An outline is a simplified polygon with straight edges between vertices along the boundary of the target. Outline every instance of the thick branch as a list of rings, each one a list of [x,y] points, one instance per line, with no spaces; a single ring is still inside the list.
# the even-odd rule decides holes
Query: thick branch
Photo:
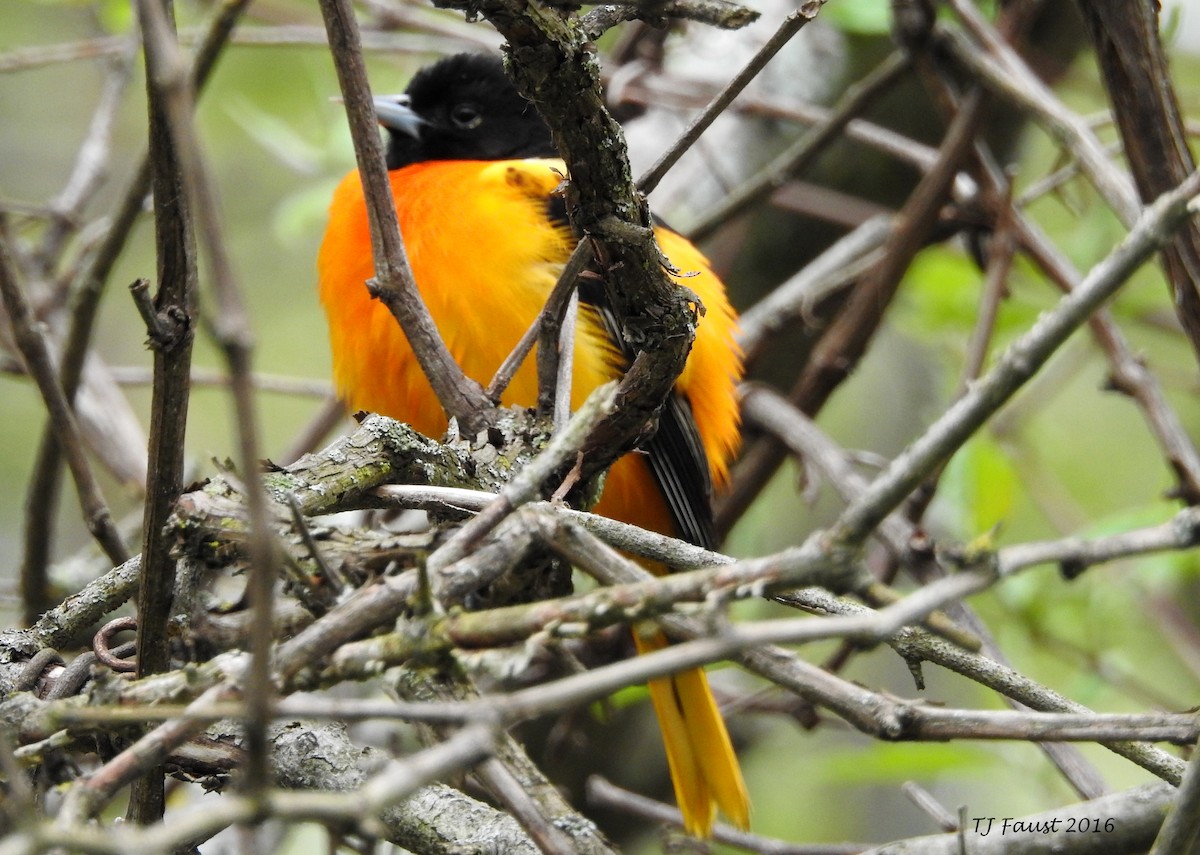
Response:
[[[597,426],[585,449],[582,473],[584,480],[604,470],[646,431],[682,369],[694,335],[697,307],[690,293],[672,283],[666,275],[664,259],[653,237],[648,208],[633,186],[623,134],[604,106],[597,64],[584,34],[569,17],[543,7],[514,0],[488,0],[484,3],[445,0],[437,4],[484,15],[507,38],[510,74],[550,125],[556,146],[566,162],[571,178],[569,208],[574,226],[599,246],[608,301],[622,326],[623,347],[637,355],[617,392],[617,408]]]
[[[1141,199],[1147,202],[1179,184],[1196,168],[1160,38],[1156,3],[1115,0],[1090,0],[1078,4],[1093,42],[1124,145],[1124,151]],[[1195,351],[1200,354],[1200,226],[1194,221],[1183,227],[1163,249],[1162,260],[1173,293],[1175,310]]]
[[[1146,851],[1162,822],[1162,814],[1175,789],[1158,782],[1127,791],[1029,816],[1007,818],[1010,823],[1020,821],[1022,825],[1003,827],[1006,818],[968,815],[966,826],[959,832],[899,841],[865,851],[862,855],[958,855],[965,851],[975,855],[1005,855],[1051,851],[1065,855],[1130,855]],[[1077,833],[1067,833],[1068,825]],[[1094,828],[1098,820],[1101,829]],[[1051,827],[1058,832],[1051,835]]]

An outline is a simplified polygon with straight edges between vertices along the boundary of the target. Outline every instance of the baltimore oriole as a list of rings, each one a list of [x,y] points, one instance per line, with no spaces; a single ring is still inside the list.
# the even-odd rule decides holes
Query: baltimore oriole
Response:
[[[415,74],[404,95],[374,100],[388,138],[388,166],[403,238],[417,286],[449,350],[468,376],[485,385],[539,312],[574,244],[570,227],[556,212],[551,198],[566,169],[553,150],[550,132],[532,105],[516,92],[497,57],[462,54],[444,59]],[[626,455],[611,466],[596,513],[711,546],[710,488],[722,484],[738,441],[738,411],[734,389],[742,368],[734,337],[736,320],[722,284],[699,251],[682,237],[660,226],[655,232],[661,248],[705,307],[693,348],[656,433],[640,453]],[[383,304],[371,298],[364,282],[374,275],[368,224],[359,176],[354,170],[336,188],[318,263],[321,300],[328,318],[336,387],[348,407],[390,415],[433,437],[444,433],[448,423],[400,328]],[[703,671],[697,670],[650,682],[650,691],[663,734],[674,787],[688,832],[708,836],[718,808],[741,828],[748,825],[748,801],[737,759]],[[574,407],[598,386],[619,375],[626,360],[600,309],[584,293],[575,336],[572,393]],[[533,406],[537,397],[536,368],[530,358],[501,396],[504,405]],[[639,627],[634,633],[639,650],[659,649],[668,642],[658,629]]]

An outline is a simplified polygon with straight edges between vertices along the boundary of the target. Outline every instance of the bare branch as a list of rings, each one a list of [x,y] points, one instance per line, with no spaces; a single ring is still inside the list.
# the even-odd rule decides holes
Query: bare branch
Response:
[[[999,359],[994,368],[948,410],[934,425],[874,481],[868,492],[845,512],[835,529],[836,537],[860,540],[936,466],[943,462],[1034,373],[1037,369],[1151,254],[1157,250],[1192,213],[1193,199],[1200,190],[1200,173],[1194,173],[1179,187],[1161,197],[1146,209],[1126,238],[1086,276],[1080,287],[1065,297],[1054,311],[1045,314],[1027,334],[1011,345]]]
[[[128,559],[128,552],[115,526],[86,456],[78,425],[66,396],[57,378],[49,344],[38,326],[25,296],[17,280],[9,247],[10,236],[0,220],[0,294],[27,370],[36,382],[70,469],[89,530],[113,563],[122,563]]]
[[[651,193],[665,175],[700,136],[758,74],[767,63],[806,25],[816,17],[825,0],[808,0],[784,20],[773,35],[759,50],[751,60],[692,122],[682,135],[638,181],[638,187],[644,193]]]
[[[352,5],[346,0],[321,0],[332,56],[338,73],[366,199],[377,277],[368,284],[374,296],[385,303],[401,327],[448,417],[457,419],[461,428],[469,434],[477,431],[491,405],[479,384],[464,375],[441,338],[417,290],[399,232],[399,227],[362,55],[359,32]]]

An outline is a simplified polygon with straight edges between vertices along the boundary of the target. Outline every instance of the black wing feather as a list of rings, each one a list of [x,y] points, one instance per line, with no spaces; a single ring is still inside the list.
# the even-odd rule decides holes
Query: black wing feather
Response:
[[[711,507],[712,485],[707,456],[687,397],[673,392],[660,412],[657,430],[643,445],[652,474],[666,501],[681,538],[699,546],[709,549],[715,548],[717,540]],[[580,299],[594,308],[602,320],[611,340],[627,366],[633,357],[619,332],[619,325],[600,288],[581,289]]]
[[[645,445],[651,469],[663,493],[683,539],[707,549],[715,548],[717,540],[711,505],[712,485],[707,458],[688,399],[674,392],[660,415],[658,429]]]
[[[713,489],[707,457],[689,402],[684,395],[673,393],[661,410],[657,430],[642,446],[654,478],[664,497],[681,538],[708,549],[715,548],[717,541],[711,506]],[[580,301],[596,310],[614,348],[614,356],[627,368],[634,356],[620,332],[620,326],[599,282],[585,280],[580,287]],[[551,220],[568,225],[565,203],[561,198],[553,197],[548,200],[547,213]]]

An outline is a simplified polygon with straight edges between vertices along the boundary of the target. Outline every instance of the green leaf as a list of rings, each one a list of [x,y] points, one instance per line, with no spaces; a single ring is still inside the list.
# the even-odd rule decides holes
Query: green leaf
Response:
[[[939,495],[942,509],[958,515],[953,522],[960,536],[968,538],[981,534],[1008,520],[1012,515],[1020,484],[1016,471],[1007,453],[997,442],[985,434],[980,434],[973,439],[952,459],[942,480]]]
[[[872,746],[869,752],[856,748],[831,752],[823,762],[823,771],[831,781],[848,784],[899,782],[960,771],[972,775],[998,760],[995,754],[985,749],[963,744],[939,745],[925,743],[917,745],[900,744]]]
[[[935,247],[922,252],[916,257],[905,277],[898,306],[893,319],[901,329],[919,340],[949,335],[956,341],[962,341],[962,333],[971,331],[976,322],[982,274],[974,263],[961,252],[949,247]]]
[[[649,688],[643,684],[633,686],[626,687],[608,696],[603,703],[599,702],[593,706],[593,711],[601,718],[607,717],[600,712],[606,704],[611,709],[617,710],[649,702]]]
[[[821,17],[843,32],[868,36],[888,35],[891,27],[891,5],[889,0],[839,0],[824,7]]]
[[[329,201],[336,183],[329,178],[314,183],[282,198],[276,207],[271,222],[274,235],[285,246],[301,248],[304,241],[311,239],[311,235],[328,220]]]
[[[135,4],[121,0],[104,0],[93,5],[97,18],[105,29],[114,34],[129,32],[135,25],[133,9]]]

